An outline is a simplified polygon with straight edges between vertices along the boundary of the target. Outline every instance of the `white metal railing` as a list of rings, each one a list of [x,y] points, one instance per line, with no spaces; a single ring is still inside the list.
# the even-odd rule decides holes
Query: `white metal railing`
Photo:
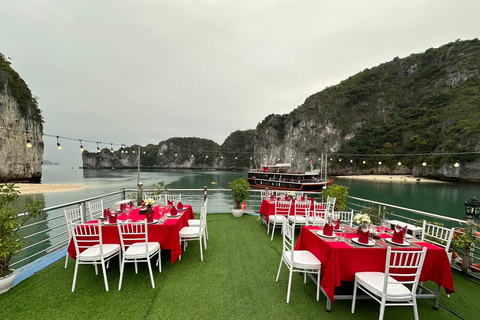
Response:
[[[63,209],[74,206],[82,206],[84,214],[86,214],[87,202],[103,199],[105,207],[111,207],[117,201],[129,198],[133,199],[138,189],[122,189],[117,191],[71,202],[48,207],[44,209],[46,216],[44,220],[34,222],[22,227],[20,231],[27,243],[26,247],[16,254],[12,260],[11,267],[17,267],[22,266],[60,248],[65,248],[68,244],[68,233],[64,218]],[[182,193],[182,201],[193,206],[194,212],[198,212],[205,198],[209,197],[209,214],[230,212],[233,205],[233,201],[230,195],[231,189],[205,189],[168,189],[165,193]],[[349,196],[346,208],[359,212],[366,205],[378,206],[380,210],[386,207],[395,210],[393,215],[404,221],[417,221],[421,219],[431,219],[457,225],[464,225],[465,221],[428,212],[403,207],[367,199]],[[261,190],[252,189],[251,194],[247,201],[247,214],[258,214],[261,206]],[[315,196],[317,201],[322,201],[322,194],[317,192],[309,192],[308,196]],[[480,255],[475,248],[474,261],[480,261]],[[143,192],[150,192],[156,190],[145,188]]]

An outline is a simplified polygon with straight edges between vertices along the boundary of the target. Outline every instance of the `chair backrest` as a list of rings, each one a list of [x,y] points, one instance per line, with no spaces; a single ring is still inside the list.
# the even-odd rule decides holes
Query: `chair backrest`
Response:
[[[77,256],[82,252],[90,247],[95,245],[100,244],[100,254],[103,255],[101,226],[101,222],[84,224],[85,223],[77,223],[73,222],[75,223],[71,223],[72,239],[73,237],[76,252]]]
[[[389,276],[394,278],[397,282],[396,283],[411,284],[411,292],[415,293],[417,288],[426,253],[428,249],[424,247],[421,251],[403,250],[394,250],[389,246],[387,249],[386,265],[383,290],[383,294],[386,295],[388,286],[396,282],[389,281]]]
[[[326,207],[325,209],[326,215],[332,217],[332,213],[333,215],[336,199],[336,198],[328,196],[327,197]]]
[[[141,221],[128,223],[126,221],[117,223],[118,230],[119,232],[122,250],[124,253],[133,243],[146,243],[145,249],[146,249],[145,253],[148,253],[148,225],[146,219]]]
[[[79,207],[72,209],[64,209],[64,214],[68,231],[69,237],[72,237],[72,230],[71,232],[72,223],[84,223],[84,219],[83,215],[82,208],[80,205]]]
[[[310,201],[301,201],[298,200],[294,201],[294,203],[295,208],[294,213],[295,217],[297,215],[303,215],[307,217],[310,215],[310,211],[311,203]]]
[[[95,202],[88,202],[87,206],[88,206],[90,216],[90,220],[91,220],[95,219],[93,217],[98,214],[98,215],[102,215],[103,213],[104,208],[103,203],[103,199],[99,200],[101,201]]]
[[[313,206],[314,207],[310,209],[310,214],[308,219],[307,220],[307,225],[310,225],[323,227],[325,223],[326,215],[326,211],[325,213],[326,207],[326,203],[322,203],[314,202]]]
[[[271,192],[266,190],[262,190],[261,193],[261,198],[262,200],[265,199],[267,200],[270,199],[270,194],[274,194]]]
[[[200,220],[200,226],[199,224],[200,229],[200,233],[203,235],[204,231],[205,233],[206,219],[207,211],[207,207],[206,205],[201,207]]]
[[[287,196],[289,192],[290,191],[274,191],[275,193],[275,197],[281,197],[279,198],[284,199],[286,195]]]
[[[454,233],[454,228],[447,228],[440,226],[428,223],[423,219],[423,230],[421,240],[432,243],[441,247],[445,248],[448,256],[451,243]]]
[[[354,214],[353,210],[349,211],[334,211],[333,215],[333,219],[335,220],[340,219],[341,222],[351,227],[353,224],[353,218]]]
[[[275,203],[275,208],[274,212],[275,216],[280,215],[288,216],[290,212],[290,208],[292,204],[291,201],[276,200]]]
[[[157,194],[155,195],[150,195],[149,198],[153,199],[155,201],[155,205],[163,206],[164,204],[163,199],[164,199],[161,194]]]
[[[165,194],[165,202],[167,205],[168,201],[173,201],[175,203],[181,202],[181,194]]]
[[[282,227],[283,237],[283,253],[288,252],[289,252],[291,261],[294,261],[295,236],[295,224],[288,221],[288,219],[284,219]]]

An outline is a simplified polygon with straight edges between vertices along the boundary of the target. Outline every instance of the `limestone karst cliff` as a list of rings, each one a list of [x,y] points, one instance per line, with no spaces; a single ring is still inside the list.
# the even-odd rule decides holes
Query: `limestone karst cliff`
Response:
[[[14,181],[19,182],[40,182],[42,174],[42,165],[44,145],[43,142],[43,122],[41,113],[36,101],[27,85],[11,67],[10,64],[0,52],[0,182]],[[27,138],[33,147],[27,148],[26,146]]]
[[[321,153],[329,154],[329,174],[413,174],[417,176],[460,181],[480,182],[480,164],[478,157],[480,144],[480,42],[475,39],[467,41],[456,41],[435,49],[431,48],[423,53],[411,55],[405,58],[395,58],[391,61],[361,72],[341,82],[307,98],[305,102],[287,115],[269,115],[256,127],[255,150],[255,163],[258,167],[263,162],[287,161],[291,152],[295,169],[305,169],[311,159],[317,167]]]
[[[282,115],[269,114],[254,130],[233,132],[220,147],[212,141],[198,138],[171,138],[157,145],[149,145],[145,148],[146,156],[142,156],[141,165],[166,168],[247,168],[282,162],[291,162],[294,170],[302,170],[310,167],[310,161],[318,169],[321,154],[328,154],[329,175],[352,174],[412,174],[416,176],[456,181],[480,182],[480,42],[476,39],[465,41],[457,41],[403,58],[396,57],[391,61],[363,71],[335,85],[312,95],[290,113]],[[118,156],[120,166],[136,166],[136,158],[129,155],[99,155],[84,153],[84,168],[94,168],[118,166],[114,159]]]

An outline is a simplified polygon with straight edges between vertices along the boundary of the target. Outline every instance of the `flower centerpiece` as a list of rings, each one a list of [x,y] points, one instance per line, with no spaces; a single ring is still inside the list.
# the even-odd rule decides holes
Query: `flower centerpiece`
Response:
[[[144,200],[145,205],[148,206],[153,206],[155,204],[155,200],[151,198],[148,198]]]
[[[291,191],[287,194],[290,199],[291,200],[295,198],[296,198],[296,193],[293,191]]]
[[[367,214],[358,213],[353,217],[353,221],[359,226],[366,225],[370,224],[371,222],[370,216]]]
[[[144,200],[144,202],[146,206],[146,213],[147,217],[149,216],[153,216],[154,211],[152,207],[155,203],[155,200],[151,198],[148,198]]]

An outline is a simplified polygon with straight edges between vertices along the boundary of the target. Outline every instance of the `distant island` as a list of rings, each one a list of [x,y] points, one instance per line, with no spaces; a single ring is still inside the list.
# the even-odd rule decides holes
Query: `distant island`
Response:
[[[44,161],[43,159],[43,165],[59,165],[59,163],[57,162],[53,163],[50,161],[45,159]]]

